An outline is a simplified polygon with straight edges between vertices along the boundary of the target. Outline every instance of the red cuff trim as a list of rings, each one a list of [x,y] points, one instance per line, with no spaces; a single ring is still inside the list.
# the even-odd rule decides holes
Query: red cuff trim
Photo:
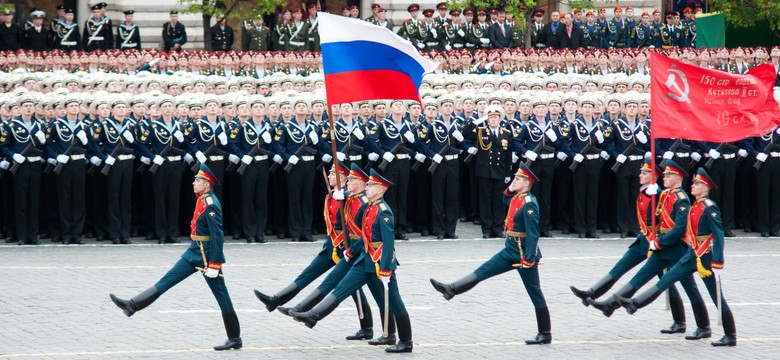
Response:
[[[211,263],[211,261],[208,265],[208,268],[220,270],[222,269],[222,264],[218,263]]]
[[[350,259],[353,257],[351,255],[348,248],[347,250],[345,250],[343,254],[345,258]]]
[[[379,270],[379,276],[388,277],[392,275],[392,270]]]
[[[521,263],[525,266],[531,266],[531,267],[535,265],[537,263],[533,261],[527,261],[526,259],[522,259]]]
[[[722,269],[724,268],[724,264],[722,263],[715,262],[711,262],[710,264],[711,268],[716,269]]]
[[[505,188],[504,195],[510,197],[514,195],[514,192],[510,192],[508,188],[506,190]]]

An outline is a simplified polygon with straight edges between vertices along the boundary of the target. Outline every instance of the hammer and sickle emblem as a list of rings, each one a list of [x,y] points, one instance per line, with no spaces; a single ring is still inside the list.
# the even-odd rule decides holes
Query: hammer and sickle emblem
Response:
[[[681,102],[686,102],[690,104],[691,102],[688,96],[690,91],[689,86],[686,75],[682,71],[674,69],[669,69],[670,74],[668,76],[665,85],[675,91],[677,93],[669,92],[666,97],[671,98],[676,101]],[[676,74],[681,78],[684,89],[681,89],[677,82],[677,77],[674,75]]]

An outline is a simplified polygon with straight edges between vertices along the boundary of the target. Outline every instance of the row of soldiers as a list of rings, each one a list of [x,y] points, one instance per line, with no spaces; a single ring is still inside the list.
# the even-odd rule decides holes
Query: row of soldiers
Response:
[[[554,229],[594,238],[598,229],[630,236],[637,231],[635,218],[628,216],[637,188],[634,168],[649,151],[649,95],[636,93],[513,91],[492,92],[423,90],[423,104],[399,101],[333,105],[327,112],[321,89],[312,96],[289,91],[267,97],[238,92],[220,96],[187,94],[173,97],[154,91],[129,98],[122,93],[71,93],[63,88],[45,95],[20,90],[2,100],[3,124],[0,139],[5,194],[14,198],[13,206],[4,207],[4,227],[9,238],[25,243],[38,242],[38,212],[45,216],[48,228],[56,228],[62,241],[80,243],[86,219],[94,220],[89,232],[118,243],[129,241],[134,220],[147,223],[143,232],[161,242],[175,242],[187,223],[179,215],[190,205],[180,193],[188,164],[207,163],[224,185],[215,192],[226,205],[226,233],[254,242],[264,242],[267,232],[308,242],[323,229],[312,213],[321,206],[323,187],[317,168],[337,157],[343,162],[376,168],[396,185],[385,197],[396,215],[395,235],[402,240],[412,231],[441,238],[455,238],[457,220],[478,220],[485,238],[500,235],[505,211],[499,195],[517,163],[524,160],[544,181],[532,190],[540,200],[542,236]],[[777,184],[778,131],[732,144],[691,143],[659,139],[656,149],[659,160],[672,158],[690,167],[707,166],[721,185],[714,195],[721,203],[727,236],[738,227],[758,231],[764,236],[777,235],[780,219],[773,183]],[[484,111],[489,104],[503,108],[502,121],[486,124]],[[331,152],[329,117],[335,120],[336,153]],[[83,210],[86,196],[90,196],[91,217]],[[734,206],[754,211],[734,213]],[[89,167],[104,172],[87,175]]]

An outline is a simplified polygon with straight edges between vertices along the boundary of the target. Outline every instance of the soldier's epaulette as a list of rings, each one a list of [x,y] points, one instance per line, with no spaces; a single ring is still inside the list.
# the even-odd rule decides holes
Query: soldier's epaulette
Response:
[[[682,191],[678,189],[677,193],[676,191],[676,196],[678,200],[682,200],[686,198],[686,196],[683,191]]]
[[[378,206],[381,211],[386,211],[387,209],[387,207],[385,203],[380,203],[379,206]]]
[[[704,202],[705,206],[709,207],[715,204],[714,203],[711,199],[706,199]]]
[[[212,196],[209,196],[205,198],[204,201],[206,204],[207,205],[213,205],[214,203],[212,198],[210,197]]]
[[[364,194],[361,194],[359,198],[359,200],[362,204],[366,204],[369,203],[368,197]]]
[[[530,196],[526,195],[523,199],[524,203],[526,203],[527,204],[532,202],[532,200]]]

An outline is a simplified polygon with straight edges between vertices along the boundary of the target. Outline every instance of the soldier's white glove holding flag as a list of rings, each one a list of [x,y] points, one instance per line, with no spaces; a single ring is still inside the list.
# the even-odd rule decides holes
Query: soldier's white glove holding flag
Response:
[[[645,191],[646,194],[649,195],[656,195],[658,192],[659,186],[655,183],[649,185],[648,186]]]
[[[343,189],[333,190],[332,198],[336,200],[344,200],[345,196]]]

